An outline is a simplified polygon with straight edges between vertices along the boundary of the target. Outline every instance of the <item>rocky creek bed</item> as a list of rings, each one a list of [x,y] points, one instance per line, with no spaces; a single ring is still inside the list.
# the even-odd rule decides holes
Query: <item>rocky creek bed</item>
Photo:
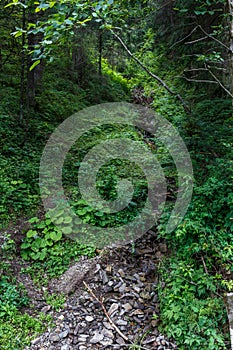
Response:
[[[107,250],[95,258],[88,260],[84,258],[68,270],[60,279],[51,281],[49,288],[51,292],[60,292],[68,295],[63,310],[56,312],[48,305],[41,305],[41,311],[52,315],[55,325],[54,329],[49,329],[39,337],[33,340],[25,350],[58,350],[66,350],[77,349],[81,350],[112,349],[147,349],[170,350],[177,348],[174,342],[168,339],[158,331],[159,313],[159,304],[156,290],[158,279],[157,267],[164,254],[167,254],[167,247],[165,243],[158,241],[155,231],[149,231],[146,235],[137,240],[133,251],[131,245]]]

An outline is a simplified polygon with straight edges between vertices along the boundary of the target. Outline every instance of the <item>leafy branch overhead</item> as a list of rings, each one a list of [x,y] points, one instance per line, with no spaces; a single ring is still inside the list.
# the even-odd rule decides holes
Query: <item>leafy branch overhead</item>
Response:
[[[122,1],[117,3],[112,0],[104,0],[95,2],[83,1],[79,2],[75,1],[65,1],[57,3],[52,0],[46,3],[35,1],[22,5],[30,11],[33,11],[37,14],[46,13],[47,19],[40,18],[34,23],[28,23],[27,35],[35,35],[42,34],[42,40],[34,46],[34,47],[29,53],[33,58],[33,62],[30,67],[30,71],[40,64],[41,59],[48,58],[53,61],[53,50],[61,43],[67,35],[74,35],[75,31],[79,27],[84,27],[88,24],[103,30],[109,31],[120,43],[132,59],[140,66],[165,89],[179,100],[183,106],[186,112],[190,113],[190,109],[180,94],[175,92],[167,85],[165,81],[155,74],[150,71],[129,49],[123,40],[114,30],[117,29],[126,30],[130,33],[131,29],[127,23],[127,20],[130,16],[127,10],[123,8],[126,2]],[[144,8],[140,10],[140,6],[136,8],[137,15],[143,16],[146,11],[148,17],[150,13],[147,7],[149,1],[144,1]],[[21,36],[25,30],[19,29],[13,33],[15,37]],[[18,2],[14,2],[6,6],[18,5],[22,4]],[[149,8],[154,14],[155,8],[149,5]]]

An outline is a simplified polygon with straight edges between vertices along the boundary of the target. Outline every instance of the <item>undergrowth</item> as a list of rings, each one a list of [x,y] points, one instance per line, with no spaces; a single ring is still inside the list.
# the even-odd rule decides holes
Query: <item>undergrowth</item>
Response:
[[[10,84],[7,80],[2,84],[6,87],[0,94],[3,105],[0,110],[0,144],[1,148],[0,169],[0,201],[1,227],[6,228],[8,224],[23,214],[31,217],[29,230],[25,231],[20,247],[20,255],[31,265],[21,273],[29,273],[38,284],[46,283],[48,279],[62,274],[72,262],[84,255],[90,257],[95,254],[95,247],[85,245],[67,240],[46,215],[43,219],[35,214],[39,203],[38,172],[40,159],[43,147],[50,134],[59,123],[73,113],[89,105],[109,101],[120,101],[129,99],[128,90],[142,89],[145,96],[150,97],[152,108],[173,123],[178,129],[187,145],[193,162],[195,179],[194,196],[184,220],[171,235],[166,233],[165,228],[170,211],[169,205],[160,220],[159,234],[167,240],[172,252],[168,260],[160,263],[160,282],[158,287],[161,308],[160,321],[160,330],[175,339],[180,350],[226,350],[229,343],[227,320],[223,296],[226,291],[232,291],[233,255],[232,241],[233,237],[232,152],[232,120],[230,102],[227,98],[203,99],[205,90],[189,89],[186,98],[195,106],[191,115],[187,117],[178,102],[142,71],[129,61],[123,76],[108,67],[107,61],[103,59],[103,76],[99,77],[96,73],[81,86],[75,82],[64,79],[64,70],[61,63],[49,68],[44,77],[44,87],[37,96],[35,110],[26,113],[27,122],[19,123],[18,114],[19,99],[17,82],[13,79]],[[29,302],[21,289],[14,285],[10,277],[3,274],[0,280],[0,316],[2,320],[0,328],[0,348],[5,349],[20,349],[29,342],[31,336],[43,331],[45,326],[45,315],[33,318],[22,312],[21,308]],[[75,177],[81,161],[90,148],[96,144],[97,133],[81,140],[85,146],[82,154],[73,149],[68,157],[64,169],[64,182],[67,193],[71,195],[71,203],[86,222],[106,226],[111,224],[103,217],[88,207],[85,202],[80,202],[80,194],[76,189]],[[109,168],[103,168],[98,180],[98,188],[104,198],[111,200],[116,198],[116,182],[126,176],[124,165],[111,163]],[[150,51],[142,57],[145,64],[161,74],[174,90],[185,88],[178,79],[174,79],[175,72],[160,57],[153,63],[150,59],[155,56]],[[14,243],[14,237],[10,237],[2,248],[1,254],[5,263],[17,253]],[[174,179],[174,168],[165,153],[164,162],[158,157],[165,170],[167,178]],[[136,202],[143,200],[146,189],[144,179],[137,169],[140,179]],[[64,299],[47,296],[54,308],[60,308]],[[119,130],[133,140],[141,140],[140,135],[130,130]],[[167,185],[171,193],[176,187],[177,179]],[[119,214],[118,220],[121,225],[124,218]],[[155,147],[155,140],[151,139],[149,144]],[[134,217],[134,207],[128,213]],[[170,197],[171,207],[175,198]]]

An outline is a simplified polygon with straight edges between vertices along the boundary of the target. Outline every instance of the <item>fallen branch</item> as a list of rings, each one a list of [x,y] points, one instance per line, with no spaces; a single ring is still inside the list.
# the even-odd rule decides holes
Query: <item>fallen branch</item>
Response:
[[[94,293],[91,288],[87,285],[85,281],[82,282],[92,296],[100,305],[110,324],[113,326],[116,331],[124,340],[129,342],[129,341],[128,337],[124,335],[114,323],[110,317],[103,303],[103,301],[98,298]]]
[[[188,72],[199,71],[197,72],[202,71],[208,71],[208,69],[206,68],[193,68],[189,69],[185,69],[184,72]]]
[[[120,35],[116,34],[111,28],[111,32],[115,38],[119,41],[130,57],[136,62],[137,62],[140,67],[149,75],[153,78],[161,85],[172,95],[174,96],[180,101],[184,108],[187,113],[191,113],[191,111],[189,107],[185,102],[181,96],[172,90],[170,88],[162,79],[155,74],[150,71],[136,56],[132,53],[124,42],[119,36]]]

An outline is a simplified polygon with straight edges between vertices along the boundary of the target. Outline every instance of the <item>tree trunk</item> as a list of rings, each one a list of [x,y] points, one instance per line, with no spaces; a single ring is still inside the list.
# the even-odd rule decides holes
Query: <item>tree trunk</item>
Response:
[[[102,76],[102,60],[103,44],[103,33],[101,29],[99,32],[99,53],[98,66],[99,76]]]
[[[22,125],[24,117],[25,97],[25,34],[24,31],[22,35],[21,48],[21,64],[20,83],[20,122]],[[26,11],[24,7],[23,6],[22,13],[22,29],[25,30],[26,24]]]
[[[229,63],[230,87],[230,91],[233,96],[233,0],[228,0],[229,8],[230,21],[229,26]],[[232,102],[233,104],[233,99]]]
[[[79,30],[75,29],[75,43],[73,44],[72,51],[72,60],[73,72],[73,76],[77,82],[81,84],[83,81],[85,73],[85,69],[87,64],[87,57],[85,52],[84,43],[84,34],[83,30],[79,28]]]
[[[35,107],[35,103],[36,89],[37,87],[40,83],[42,79],[45,63],[42,59],[40,63],[40,64],[36,66],[33,70],[30,71],[30,68],[34,61],[32,60],[31,56],[28,55],[27,66],[27,104],[28,108],[33,107]],[[35,45],[39,43],[42,38],[43,35],[39,34],[35,35],[33,34],[29,34],[28,37],[28,50],[31,51],[34,49]],[[28,14],[28,23],[36,23],[38,15],[39,14],[35,14],[29,7]]]

